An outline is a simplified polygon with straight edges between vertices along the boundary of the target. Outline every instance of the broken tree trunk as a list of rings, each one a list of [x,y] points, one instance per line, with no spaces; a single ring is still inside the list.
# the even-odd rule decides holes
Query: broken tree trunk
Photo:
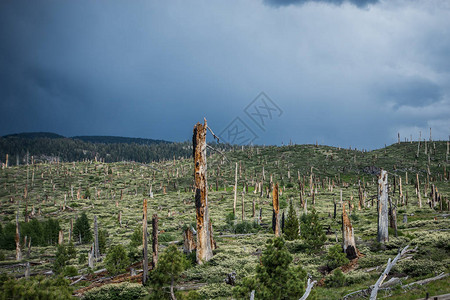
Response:
[[[211,247],[211,240],[209,228],[209,217],[207,195],[207,173],[206,150],[206,141],[207,123],[205,118],[203,125],[198,123],[194,126],[193,135],[193,144],[194,170],[196,217],[197,225],[197,245],[196,258],[198,265],[211,259],[213,255]],[[235,187],[235,194],[237,190],[237,184]]]
[[[142,282],[144,285],[147,281],[148,277],[148,250],[147,229],[147,199],[144,199],[143,206],[143,231],[142,229],[143,235],[143,273]]]
[[[98,236],[98,228],[97,217],[95,214],[94,219],[94,255],[95,259],[99,259],[100,257],[99,243]]]
[[[59,231],[58,240],[58,245],[62,245],[64,242],[64,237],[63,230],[61,230]]]
[[[158,255],[158,216],[157,214],[153,214],[152,221],[152,265],[152,269],[155,269],[157,265]]]
[[[273,192],[273,225],[274,233],[276,237],[280,236],[281,232],[280,231],[279,209],[279,200],[278,187],[278,183],[274,185]]]
[[[345,209],[345,202],[343,205],[342,219],[342,223],[343,245],[343,250],[346,254],[348,259],[353,259],[357,257],[358,255],[355,240],[353,228],[350,221]]]
[[[380,170],[380,175],[378,181],[378,199],[377,203],[378,217],[378,221],[377,242],[384,243],[388,242],[388,200],[388,175],[386,170]]]

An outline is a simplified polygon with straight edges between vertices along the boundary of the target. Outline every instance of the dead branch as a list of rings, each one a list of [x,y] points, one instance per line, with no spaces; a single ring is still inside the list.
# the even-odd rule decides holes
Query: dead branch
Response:
[[[307,299],[307,298],[309,295],[314,285],[317,281],[312,281],[312,283],[310,278],[308,278],[307,286],[306,290],[304,294],[299,300],[303,300]]]
[[[375,284],[371,292],[370,299],[371,300],[375,300],[377,297],[378,290],[383,282],[385,280],[389,273],[392,268],[397,262],[406,252],[409,247],[409,245],[402,249],[395,258],[391,261],[390,257],[387,264],[387,265],[384,271],[379,278]]]

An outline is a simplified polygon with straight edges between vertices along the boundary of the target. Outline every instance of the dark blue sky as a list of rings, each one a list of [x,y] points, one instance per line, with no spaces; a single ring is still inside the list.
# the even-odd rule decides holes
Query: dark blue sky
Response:
[[[206,117],[211,128],[229,140],[233,130],[247,129],[245,138],[259,144],[316,143],[363,148],[377,148],[396,141],[398,132],[404,137],[428,136],[431,126],[434,139],[448,139],[450,131],[450,3],[445,0],[384,0],[330,0],[310,1],[304,0],[162,1],[0,1],[0,135],[30,131],[50,131],[67,136],[80,135],[115,135],[183,141],[191,138],[193,125]]]

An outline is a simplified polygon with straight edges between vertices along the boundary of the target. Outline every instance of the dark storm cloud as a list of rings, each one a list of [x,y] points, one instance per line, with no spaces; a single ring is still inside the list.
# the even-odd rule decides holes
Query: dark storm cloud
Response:
[[[309,2],[316,3],[326,3],[336,5],[341,5],[344,3],[350,3],[359,7],[365,7],[371,4],[373,4],[379,2],[379,0],[264,0],[264,2],[270,5],[275,6],[301,5]]]
[[[205,117],[215,132],[220,132],[237,116],[251,125],[253,121],[245,118],[244,108],[263,90],[283,111],[283,115],[271,121],[263,131],[253,127],[260,139],[254,141],[261,144],[301,143],[320,143],[345,146],[377,147],[395,139],[398,131],[408,136],[432,126],[435,137],[447,138],[450,125],[450,79],[449,60],[450,39],[446,30],[450,25],[449,8],[445,1],[367,1],[348,1],[354,5],[345,5],[346,1],[309,1],[307,5],[296,5],[307,1],[265,1],[256,0],[218,1],[175,1],[169,5],[163,1],[43,1],[0,1],[0,135],[26,131],[50,131],[65,135],[118,135],[183,141],[191,138],[193,124]],[[380,124],[380,115],[387,120]],[[276,10],[271,6],[284,6]]]

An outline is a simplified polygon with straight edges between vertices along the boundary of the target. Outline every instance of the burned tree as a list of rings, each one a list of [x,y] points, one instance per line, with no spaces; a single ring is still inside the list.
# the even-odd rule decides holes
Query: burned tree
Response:
[[[345,206],[345,202],[343,205],[342,219],[342,223],[343,245],[343,249],[347,256],[347,258],[352,259],[356,258],[358,256],[358,252],[356,246],[353,228],[351,224],[350,220],[346,212]]]
[[[380,170],[380,174],[378,180],[378,199],[377,203],[378,219],[378,226],[377,241],[383,243],[388,242],[388,224],[389,220],[388,215],[388,175],[386,170]]]
[[[207,174],[206,151],[206,143],[207,123],[205,118],[203,125],[198,123],[194,126],[193,135],[193,145],[194,167],[194,180],[195,200],[196,210],[197,232],[197,245],[196,260],[199,265],[211,259],[213,254],[211,247],[211,240],[209,228],[209,218],[207,194]]]
[[[272,225],[275,236],[277,236],[277,237],[281,235],[280,229],[279,210],[279,200],[278,187],[278,183],[274,185],[273,192],[273,221],[272,219],[273,224]]]

